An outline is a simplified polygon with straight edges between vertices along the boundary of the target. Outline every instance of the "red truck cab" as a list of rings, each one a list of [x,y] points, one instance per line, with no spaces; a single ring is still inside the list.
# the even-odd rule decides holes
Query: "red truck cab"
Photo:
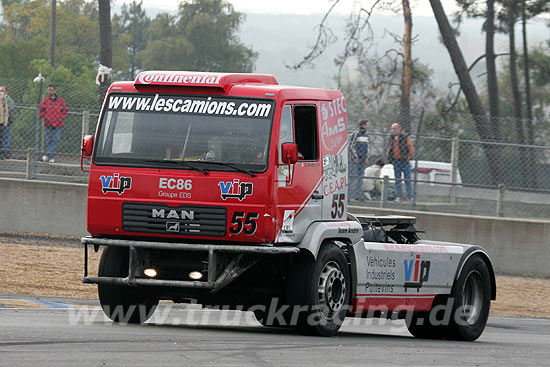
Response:
[[[310,224],[315,221],[345,220],[347,181],[346,166],[343,161],[347,160],[345,102],[341,92],[281,86],[271,75],[168,72],[145,72],[138,75],[135,82],[113,83],[107,94],[97,135],[90,174],[87,229],[94,236],[124,237],[129,236],[179,238],[198,241],[223,241],[251,243],[299,242]],[[282,142],[296,146],[296,162],[283,163]],[[323,169],[332,177],[323,181]]]

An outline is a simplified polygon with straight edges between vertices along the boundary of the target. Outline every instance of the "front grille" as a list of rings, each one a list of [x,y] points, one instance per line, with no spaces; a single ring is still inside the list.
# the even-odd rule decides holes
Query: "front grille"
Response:
[[[184,206],[172,207],[164,204],[142,203],[131,203],[127,202],[122,204],[122,224],[124,231],[131,232],[153,233],[194,236],[214,236],[223,237],[226,233],[226,207],[194,206],[182,205]]]

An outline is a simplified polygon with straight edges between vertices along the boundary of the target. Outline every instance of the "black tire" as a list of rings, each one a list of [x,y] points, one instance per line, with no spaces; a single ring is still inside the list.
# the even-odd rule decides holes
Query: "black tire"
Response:
[[[158,296],[146,289],[127,286],[121,286],[105,284],[99,284],[98,287],[99,300],[104,312],[112,321],[122,323],[140,324],[146,322],[153,314],[159,302]],[[98,275],[106,277],[126,277],[128,273],[129,249],[125,247],[121,247],[109,246],[104,249],[100,261]]]
[[[486,326],[490,308],[491,289],[490,274],[487,265],[481,257],[475,255],[465,264],[459,277],[454,283],[450,295],[446,296],[441,295],[435,298],[431,312],[416,312],[406,319],[407,328],[414,337],[427,339],[449,339],[467,341],[477,340]]]
[[[405,322],[410,333],[416,338],[429,339],[444,339],[448,333],[448,325],[443,324],[441,315],[445,310],[441,306],[447,304],[448,295],[438,295],[434,300],[431,311],[414,312],[410,315],[406,315]]]
[[[449,325],[447,337],[449,339],[468,341],[474,341],[481,335],[486,325],[490,310],[491,292],[491,275],[485,261],[479,256],[472,256],[464,266],[460,275],[453,286],[451,293],[451,299],[454,299],[451,319]]]
[[[285,328],[290,326],[290,317],[286,314],[288,313],[283,313],[282,317],[283,319],[283,323],[279,322],[279,319],[275,317],[270,318],[266,317],[266,311],[262,310],[255,310],[253,312],[256,319],[261,325],[268,327],[274,327]]]
[[[316,261],[310,256],[301,257],[293,266],[289,275],[288,298],[291,304],[298,307],[293,307],[293,313],[300,309],[299,315],[292,314],[291,320],[297,320],[295,327],[300,333],[308,335],[331,336],[335,335],[342,325],[348,309],[351,287],[350,274],[348,264],[344,255],[338,246],[328,243],[321,248]]]

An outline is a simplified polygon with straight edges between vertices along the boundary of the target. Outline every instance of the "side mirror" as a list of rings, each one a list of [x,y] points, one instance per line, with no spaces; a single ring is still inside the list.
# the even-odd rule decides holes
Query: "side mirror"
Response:
[[[281,148],[282,152],[282,159],[283,163],[292,164],[296,163],[297,161],[297,147],[296,143],[286,142],[288,143],[283,143]]]
[[[81,148],[82,156],[90,157],[92,153],[93,149],[93,136],[91,135],[86,135],[83,139]]]

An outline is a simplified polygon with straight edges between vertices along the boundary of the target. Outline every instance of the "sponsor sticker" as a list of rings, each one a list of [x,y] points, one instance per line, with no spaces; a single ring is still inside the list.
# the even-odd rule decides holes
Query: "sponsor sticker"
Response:
[[[327,151],[337,150],[345,140],[346,127],[344,115],[346,111],[346,105],[344,97],[342,96],[322,105],[321,112],[323,121],[321,131],[322,144]]]
[[[158,196],[162,198],[173,199],[191,199],[192,195],[190,190],[192,190],[193,184],[191,179],[175,178],[159,178],[159,189],[163,189],[158,191]],[[170,191],[163,191],[168,190]]]
[[[291,233],[294,231],[293,226],[294,219],[295,215],[295,211],[293,210],[285,210],[284,213],[283,220],[283,224],[281,229],[283,233]]]
[[[244,200],[245,197],[253,194],[253,182],[242,182],[238,179],[234,179],[233,181],[219,181],[218,185],[220,189],[220,194],[222,199],[225,200],[229,198],[231,199],[234,198],[240,201]]]
[[[420,254],[416,254],[415,259],[404,260],[404,268],[405,280],[404,287],[406,292],[408,288],[416,288],[418,293],[424,282],[428,281],[429,279],[431,262],[427,260],[422,260]]]
[[[110,192],[115,192],[121,195],[127,190],[131,189],[132,183],[132,177],[124,177],[119,174],[120,173],[116,173],[110,176],[100,176],[100,180],[102,187],[102,191],[104,195]]]
[[[131,95],[111,94],[106,104],[107,110],[118,111],[156,113],[170,113],[192,115],[202,115],[236,117],[241,118],[270,119],[273,113],[273,103],[259,100],[247,100],[232,98],[205,97],[185,96],[166,96],[158,94],[151,95],[147,94]]]

